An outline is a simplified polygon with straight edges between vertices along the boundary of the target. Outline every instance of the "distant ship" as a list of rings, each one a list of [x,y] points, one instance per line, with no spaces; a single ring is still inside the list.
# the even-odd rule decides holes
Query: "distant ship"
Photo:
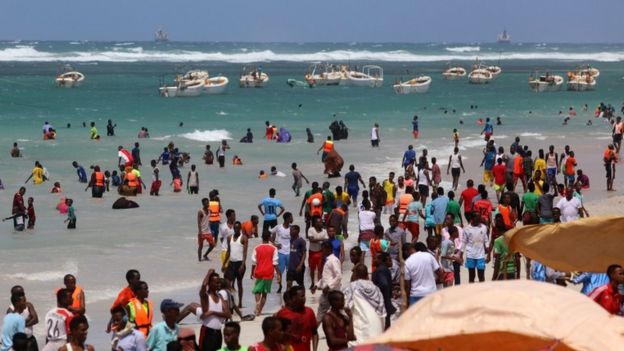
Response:
[[[155,32],[155,39],[153,39],[157,42],[165,42],[169,41],[168,36],[168,34],[161,28]]]
[[[505,29],[504,31],[497,36],[497,43],[503,43],[507,44],[511,42],[511,38]]]

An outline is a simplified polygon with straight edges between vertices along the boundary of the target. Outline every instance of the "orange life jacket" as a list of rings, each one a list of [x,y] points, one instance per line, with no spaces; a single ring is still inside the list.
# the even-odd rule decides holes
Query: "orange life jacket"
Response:
[[[209,204],[209,221],[212,222],[220,222],[220,203],[217,201],[210,201]]]
[[[135,173],[131,171],[126,173],[125,176],[129,187],[135,187],[139,186],[137,177]]]
[[[78,285],[76,285],[73,293],[72,294],[72,303],[70,306],[75,308],[78,309],[82,307],[80,301],[80,295],[83,291],[83,289]],[[56,293],[57,292],[61,289],[56,289]]]
[[[399,212],[401,215],[406,214],[409,203],[413,201],[413,197],[412,194],[404,194],[400,196],[399,201]]]
[[[511,211],[510,206],[504,206],[499,204],[498,206],[498,210],[501,215],[502,215],[506,228],[509,229],[512,227],[511,215]]]
[[[153,308],[152,302],[146,299],[148,306],[147,312],[145,309],[145,307],[140,300],[135,297],[129,301],[129,310],[134,313],[134,318],[135,328],[141,332],[147,337],[152,326]]]
[[[334,142],[330,140],[326,140],[323,145],[323,152],[328,153],[332,151],[333,150]]]
[[[322,205],[323,201],[323,197],[322,193],[317,193],[310,195],[308,199],[307,200],[309,207],[309,211],[310,217],[321,217],[323,212],[323,208]],[[312,203],[314,199],[318,199],[319,201],[319,205],[315,205]]]
[[[95,186],[99,186],[100,187],[104,186],[104,173],[100,171],[101,172],[95,172]]]

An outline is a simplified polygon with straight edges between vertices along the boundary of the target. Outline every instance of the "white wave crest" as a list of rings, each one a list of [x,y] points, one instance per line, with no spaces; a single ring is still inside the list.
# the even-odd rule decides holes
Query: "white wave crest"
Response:
[[[19,272],[5,275],[7,278],[11,280],[39,281],[47,281],[62,280],[67,273],[76,275],[78,271],[78,266],[76,262],[72,261],[67,261],[63,266],[61,270],[57,271],[40,271],[32,273],[25,273]]]
[[[115,46],[128,46],[136,44],[133,42],[121,42],[123,43],[117,43],[113,45]]]
[[[179,135],[181,137],[191,140],[205,142],[212,142],[224,140],[232,140],[230,133],[226,130],[222,129],[217,130],[205,130],[201,131],[199,130],[195,130],[192,132]]]
[[[266,62],[278,61],[301,62],[328,61],[334,62],[349,61],[408,62],[434,62],[460,60],[467,61],[474,61],[474,54],[470,52],[454,52],[447,54],[421,54],[403,50],[385,51],[355,50],[342,50],[294,53],[277,53],[271,50],[225,53],[182,50],[147,50],[140,47],[116,47],[111,50],[52,52],[40,51],[31,46],[23,46],[7,48],[0,50],[0,62],[53,62],[57,61],[68,62],[199,62],[211,61],[235,63]],[[584,61],[617,62],[624,61],[624,51],[584,53],[546,52],[528,52],[484,53],[478,56],[482,60],[488,61],[509,60],[551,60]]]
[[[450,52],[462,53],[467,52],[478,52],[480,51],[480,47],[478,46],[464,46],[460,47],[448,47],[444,49]]]

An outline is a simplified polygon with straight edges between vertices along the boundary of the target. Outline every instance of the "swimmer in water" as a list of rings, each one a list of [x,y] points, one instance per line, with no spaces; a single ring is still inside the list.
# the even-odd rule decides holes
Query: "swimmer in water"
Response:
[[[183,127],[184,123],[183,125],[183,122],[180,122],[179,125],[179,127]]]

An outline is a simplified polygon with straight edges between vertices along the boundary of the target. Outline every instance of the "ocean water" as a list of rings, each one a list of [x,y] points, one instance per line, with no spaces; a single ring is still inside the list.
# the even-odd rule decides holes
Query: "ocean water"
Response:
[[[196,263],[196,216],[201,196],[173,194],[168,186],[170,175],[167,169],[161,170],[164,181],[161,198],[140,196],[138,210],[112,211],[110,207],[116,196],[109,192],[104,199],[91,199],[70,165],[74,159],[86,167],[97,164],[104,169],[115,170],[117,145],[128,147],[139,140],[144,166],[171,141],[182,150],[190,152],[192,162],[199,165],[201,194],[205,196],[210,189],[219,188],[225,208],[235,208],[239,219],[247,220],[270,187],[275,187],[288,209],[297,215],[301,199],[292,197],[290,178],[273,177],[263,182],[256,179],[258,171],[274,165],[287,174],[291,162],[298,162],[310,180],[325,181],[317,152],[332,120],[342,120],[350,128],[349,140],[337,142],[337,150],[365,176],[383,177],[388,169],[398,168],[403,147],[412,142],[417,150],[428,147],[431,155],[447,158],[452,127],[461,130],[463,151],[483,147],[477,118],[501,116],[504,126],[496,129],[495,137],[506,145],[514,136],[557,145],[592,142],[607,143],[610,129],[597,119],[590,128],[584,124],[593,117],[593,108],[601,102],[612,103],[619,112],[624,86],[624,44],[585,45],[532,43],[504,45],[471,43],[459,44],[313,43],[309,44],[205,43],[166,43],[24,42],[0,42],[0,126],[0,176],[7,190],[0,191],[0,213],[10,215],[12,194],[24,183],[36,159],[48,169],[53,181],[61,181],[65,196],[74,198],[78,219],[78,230],[65,230],[62,217],[53,210],[59,196],[48,193],[51,185],[29,186],[26,196],[34,196],[38,219],[37,230],[16,234],[8,222],[0,226],[0,291],[7,291],[13,284],[23,284],[41,316],[54,305],[52,293],[67,272],[75,274],[87,293],[88,313],[95,327],[89,337],[98,347],[106,344],[103,332],[108,306],[124,282],[123,276],[128,268],[139,268],[156,301],[171,296],[187,302],[194,300],[205,271],[219,259],[216,254],[212,263]],[[285,84],[288,78],[301,80],[309,63],[317,61],[354,65],[377,64],[384,68],[384,86],[376,89],[345,87],[292,88]],[[527,77],[535,68],[563,74],[581,64],[590,64],[602,71],[595,92],[534,93],[527,88]],[[231,80],[226,94],[193,98],[163,98],[158,95],[158,85],[189,69],[207,69],[211,75],[224,74]],[[489,85],[477,86],[468,84],[467,80],[444,81],[440,74],[449,62],[468,68],[476,58],[502,67],[503,74]],[[428,93],[419,95],[396,95],[391,86],[396,79],[421,74],[431,75],[433,82]],[[240,89],[236,82],[242,66],[259,65],[271,76],[268,87],[260,89]],[[216,148],[221,139],[228,139],[233,148],[227,152],[227,168],[204,167],[200,158],[207,143]],[[54,77],[65,63],[87,75],[82,87],[70,89],[55,88]],[[261,141],[266,120],[291,131],[293,143],[283,145]],[[371,127],[376,121],[381,126],[382,149],[371,151],[368,145]],[[41,126],[47,120],[58,129],[58,140],[41,141]],[[95,121],[103,137],[99,142],[90,141],[81,123]],[[411,118],[418,114],[422,136],[417,142],[411,138]],[[26,156],[20,159],[9,159],[8,150],[16,140]],[[249,146],[237,143],[250,127],[258,140]],[[106,120],[111,119],[118,125],[115,138],[105,137]],[[563,115],[571,105],[579,114],[563,128]],[[244,167],[231,168],[229,161],[235,153],[243,159]],[[312,129],[317,140],[313,145],[305,142],[305,127]],[[141,126],[149,128],[151,139],[135,139]],[[269,305],[276,306],[280,299],[271,294]],[[247,294],[247,314],[253,306],[251,296]],[[142,170],[149,186],[149,166]],[[589,112],[581,112],[582,105],[589,104]],[[44,329],[39,325],[35,332],[41,336]],[[187,168],[181,170],[186,182]]]

